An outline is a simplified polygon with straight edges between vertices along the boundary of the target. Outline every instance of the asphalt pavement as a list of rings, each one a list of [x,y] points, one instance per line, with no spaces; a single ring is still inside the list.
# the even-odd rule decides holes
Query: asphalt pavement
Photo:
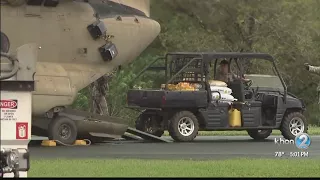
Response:
[[[33,159],[40,159],[77,158],[94,158],[105,159],[109,158],[152,159],[195,159],[202,160],[236,158],[243,158],[247,157],[252,158],[305,158],[320,159],[320,136],[311,136],[311,146],[304,152],[308,152],[308,157],[290,157],[290,153],[296,155],[307,156],[306,154],[296,153],[294,152],[303,152],[293,144],[279,145],[275,144],[274,139],[276,138],[280,138],[280,136],[271,136],[267,139],[263,141],[257,142],[246,136],[198,136],[193,142],[183,143],[179,143],[175,142],[171,143],[155,143],[135,141],[110,141],[106,143],[87,146],[65,146],[49,147],[33,146],[29,147],[32,160]],[[281,154],[283,157],[275,157],[276,154]],[[172,139],[169,137],[163,137],[165,138]]]

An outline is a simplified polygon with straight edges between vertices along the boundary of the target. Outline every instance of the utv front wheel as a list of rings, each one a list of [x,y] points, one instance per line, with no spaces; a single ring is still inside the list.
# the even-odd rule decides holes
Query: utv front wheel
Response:
[[[307,131],[307,126],[306,119],[303,114],[302,114],[299,112],[292,112],[294,113],[290,113],[285,116],[281,125],[281,127],[280,129],[282,134],[284,138],[291,140],[294,140],[297,135],[301,133],[306,133]]]
[[[199,128],[198,120],[194,114],[188,111],[183,111],[176,113],[172,118],[170,122],[169,129],[169,131],[168,129],[170,135],[175,141],[184,142],[192,141],[197,136]]]
[[[249,136],[255,140],[263,140],[267,138],[271,135],[272,131],[273,130],[247,130]]]
[[[135,125],[136,129],[158,137],[160,137],[164,134],[164,130],[161,128],[160,123],[160,119],[156,119],[159,118],[161,118],[160,117],[153,115],[146,114],[142,113],[143,114],[140,114],[135,123]]]

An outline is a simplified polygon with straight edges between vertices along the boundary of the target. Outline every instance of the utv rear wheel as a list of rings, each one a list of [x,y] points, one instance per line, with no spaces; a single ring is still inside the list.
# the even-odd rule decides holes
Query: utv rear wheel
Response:
[[[307,131],[307,126],[306,119],[303,114],[302,114],[299,112],[292,112],[294,113],[290,113],[285,116],[281,125],[281,126],[280,130],[284,138],[290,140],[294,140],[297,135],[301,133],[306,133]]]
[[[48,138],[51,140],[56,140],[58,144],[60,144],[73,145],[77,138],[77,127],[74,121],[66,117],[60,116],[50,122],[48,130]]]
[[[192,141],[197,136],[199,128],[198,120],[194,114],[188,111],[182,111],[177,113],[172,117],[172,118],[170,122],[169,128],[168,130],[170,135],[175,141],[184,142]]]
[[[156,119],[159,118],[161,118],[154,115],[151,115],[142,113],[137,119],[135,123],[136,129],[158,137],[160,137],[164,134],[164,130],[161,128],[160,123],[160,119]]]
[[[247,131],[249,136],[255,140],[263,140],[267,138],[271,135],[272,131],[273,130],[249,130]]]

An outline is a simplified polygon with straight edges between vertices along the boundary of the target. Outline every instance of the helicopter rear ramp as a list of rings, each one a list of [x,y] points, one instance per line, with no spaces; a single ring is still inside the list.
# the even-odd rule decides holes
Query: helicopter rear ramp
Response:
[[[120,118],[104,115],[100,115],[82,111],[67,108],[60,112],[59,111],[59,116],[67,117],[73,120],[76,124],[78,131],[78,138],[91,139],[97,138],[102,139],[108,140],[117,139],[123,138],[129,140],[149,141],[158,142],[172,142],[170,141],[135,129],[128,126],[126,121]]]
[[[78,133],[78,137],[91,139],[90,138],[91,136],[96,137],[102,137],[108,139],[121,138],[121,137],[126,131],[128,127],[126,124],[122,119],[114,117],[103,115],[99,115],[84,111],[81,111],[67,108],[60,112],[59,111],[59,116],[63,116],[73,120],[75,123],[77,127]]]

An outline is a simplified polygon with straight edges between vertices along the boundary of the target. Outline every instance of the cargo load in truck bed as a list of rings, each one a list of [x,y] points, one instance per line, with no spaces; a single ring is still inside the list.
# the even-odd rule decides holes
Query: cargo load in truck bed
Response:
[[[156,108],[177,108],[182,106],[185,107],[191,107],[189,108],[195,107],[199,108],[202,107],[206,107],[208,102],[208,98],[207,91],[202,90],[200,91],[179,91],[157,90],[139,90],[131,89],[133,90],[129,90],[127,97],[128,105],[129,107],[133,107]]]

